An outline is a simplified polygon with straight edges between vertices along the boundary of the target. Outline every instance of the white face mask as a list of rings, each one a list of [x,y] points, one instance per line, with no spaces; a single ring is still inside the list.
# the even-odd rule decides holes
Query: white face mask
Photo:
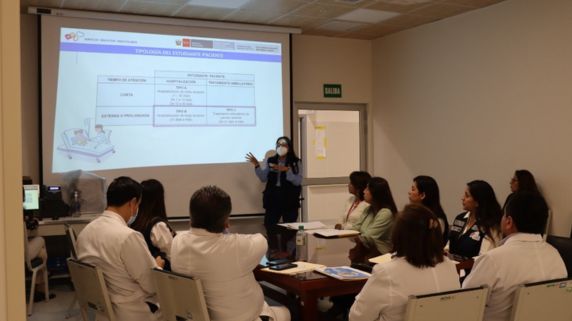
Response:
[[[136,215],[131,216],[127,223],[128,227],[129,226],[136,220],[138,214],[138,210],[135,214]]]
[[[285,156],[287,154],[288,150],[288,148],[283,146],[279,146],[276,150],[277,154],[280,156]]]
[[[128,227],[129,226],[136,220],[138,213],[139,209],[138,207],[134,215],[131,216],[127,223]]]

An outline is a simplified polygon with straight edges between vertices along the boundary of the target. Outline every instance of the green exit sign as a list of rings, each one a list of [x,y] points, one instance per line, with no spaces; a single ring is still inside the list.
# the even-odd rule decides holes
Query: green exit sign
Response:
[[[342,88],[341,84],[324,84],[323,87],[323,94],[325,98],[341,98],[342,96]]]

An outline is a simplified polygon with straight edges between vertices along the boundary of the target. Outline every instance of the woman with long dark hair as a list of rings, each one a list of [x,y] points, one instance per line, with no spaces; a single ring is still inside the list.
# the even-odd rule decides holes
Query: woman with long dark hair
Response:
[[[359,231],[360,235],[355,239],[357,244],[355,248],[350,251],[350,260],[354,263],[364,263],[370,258],[378,255],[388,253],[391,248],[391,232],[396,214],[397,210],[388,182],[384,178],[378,177],[372,177],[364,191],[364,198],[370,205],[363,213],[358,222],[354,225],[353,229]]]
[[[364,192],[371,177],[370,173],[363,171],[354,171],[349,175],[348,192],[352,195],[346,202],[346,206],[341,218],[335,226],[336,229],[352,229],[353,227],[359,220],[364,211],[369,205],[364,198]]]
[[[500,226],[500,222],[502,215],[501,209],[496,197],[493,189],[487,182],[480,180],[475,180],[468,183],[464,194],[462,200],[464,212],[458,215],[455,219],[451,228],[449,239],[449,253],[465,258],[470,258],[481,254],[497,246],[501,239]]]
[[[138,212],[134,221],[129,224],[131,228],[142,233],[148,246],[150,252],[153,257],[161,256],[166,261],[165,268],[170,270],[169,258],[170,260],[170,250],[173,238],[176,234],[173,229],[169,226],[166,211],[163,185],[158,180],[152,179],[141,182],[142,190],[142,197]]]
[[[350,310],[349,321],[398,320],[404,320],[408,295],[417,295],[445,291],[458,290],[460,286],[455,264],[447,258],[443,256],[441,230],[436,216],[426,207],[420,204],[409,204],[397,216],[392,236],[392,256],[391,261],[376,265],[371,276],[357,297]]]
[[[449,226],[447,217],[440,203],[440,193],[439,188],[435,179],[429,176],[421,175],[414,178],[409,195],[409,201],[412,203],[421,203],[431,210],[438,218],[443,235],[443,246],[447,243],[449,231]]]
[[[511,192],[507,197],[502,208],[503,208],[503,212],[509,202],[516,192],[529,192],[541,195],[543,194],[540,191],[533,175],[530,171],[523,169],[519,170],[516,170],[510,182],[510,186]]]
[[[266,186],[263,195],[263,206],[265,210],[265,217],[264,222],[267,232],[270,252],[275,252],[280,250],[278,243],[278,232],[276,224],[280,222],[287,223],[295,222],[298,217],[298,213],[300,206],[300,199],[302,175],[301,161],[294,152],[291,140],[287,137],[283,136],[277,139],[276,144],[276,154],[268,158],[261,163],[256,158],[251,152],[246,155],[246,159],[254,165],[256,174],[261,182],[265,182]],[[286,237],[282,237],[283,247],[285,247]]]

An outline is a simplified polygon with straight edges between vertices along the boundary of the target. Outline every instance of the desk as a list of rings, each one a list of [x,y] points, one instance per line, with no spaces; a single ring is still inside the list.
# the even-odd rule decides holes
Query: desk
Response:
[[[331,296],[335,296],[359,293],[367,280],[345,281],[338,280],[315,272],[310,272],[295,276],[286,275],[263,271],[257,268],[254,273],[257,280],[267,282],[299,297],[299,306],[302,321],[318,321],[318,316],[317,301],[320,297]],[[265,294],[276,290],[265,287]],[[269,293],[268,297],[282,301],[276,296],[274,296]]]
[[[49,218],[45,218],[40,221],[37,229],[31,232],[30,231],[30,236],[58,236],[65,235],[65,225],[70,224],[74,229],[77,234],[89,223],[99,215],[97,214],[83,214],[78,217],[62,217],[57,220],[54,220]]]

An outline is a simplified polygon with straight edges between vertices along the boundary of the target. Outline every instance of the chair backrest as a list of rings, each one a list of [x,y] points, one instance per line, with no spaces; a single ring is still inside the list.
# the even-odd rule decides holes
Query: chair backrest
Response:
[[[458,321],[462,315],[463,321],[482,321],[487,297],[488,289],[485,285],[481,287],[416,296],[410,296],[406,308],[405,321],[432,321],[436,320],[445,321]]]
[[[210,321],[208,313],[201,282],[197,279],[179,274],[158,269],[154,269],[152,273],[156,286],[157,294],[163,317],[168,321],[190,320],[195,321]]]
[[[568,273],[568,277],[572,277],[572,238],[561,237],[552,235],[548,235],[547,242],[556,248],[563,260],[566,267]]]
[[[85,311],[90,308],[105,316],[110,321],[116,321],[115,315],[109,297],[103,274],[97,267],[71,259],[67,259],[68,266],[73,284],[76,292],[76,296],[81,309]]]
[[[510,321],[535,321],[539,320],[562,321],[568,321],[572,320],[572,278],[560,279],[526,284],[521,286],[517,289],[513,303],[513,307]]]
[[[67,240],[68,246],[70,249],[70,258],[75,259],[77,259],[77,243],[76,241],[77,237],[75,231],[71,225],[69,224],[65,224],[65,232]]]
[[[25,223],[23,224],[24,230],[24,254],[26,267],[31,271],[32,269],[31,259],[29,258],[28,251],[28,230]]]

